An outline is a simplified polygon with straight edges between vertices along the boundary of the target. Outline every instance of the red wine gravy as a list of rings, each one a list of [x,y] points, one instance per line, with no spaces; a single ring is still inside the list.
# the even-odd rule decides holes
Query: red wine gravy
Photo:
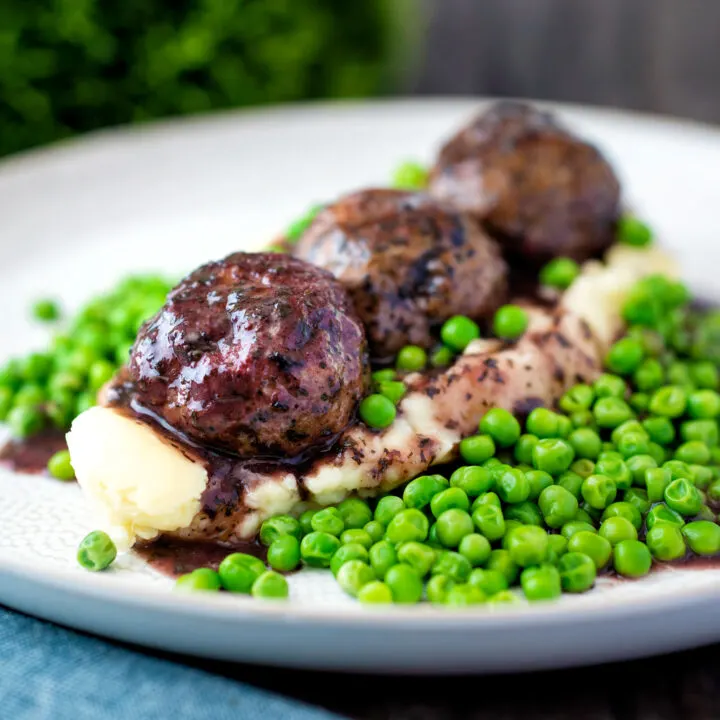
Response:
[[[155,570],[170,577],[174,578],[199,568],[210,568],[216,570],[224,558],[233,553],[239,552],[255,556],[266,562],[266,549],[258,543],[252,542],[244,543],[231,547],[227,547],[209,543],[173,541],[163,539],[148,545],[135,547],[133,551],[144,560]]]
[[[43,432],[26,439],[9,441],[0,450],[0,465],[5,467],[15,472],[29,474],[41,474],[46,472],[48,461],[56,452],[67,449],[64,434],[59,431],[52,430]]]

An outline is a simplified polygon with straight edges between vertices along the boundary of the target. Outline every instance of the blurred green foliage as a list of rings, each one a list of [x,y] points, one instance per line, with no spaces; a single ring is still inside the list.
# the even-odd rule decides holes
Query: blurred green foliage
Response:
[[[321,97],[352,97],[372,94],[381,89],[391,48],[392,0],[124,0],[0,0],[0,155],[96,128],[159,117],[221,108]]]

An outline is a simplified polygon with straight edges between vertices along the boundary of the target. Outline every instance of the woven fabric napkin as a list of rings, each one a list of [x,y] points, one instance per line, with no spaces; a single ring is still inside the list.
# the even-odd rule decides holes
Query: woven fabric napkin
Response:
[[[0,607],[0,717],[4,720],[153,720],[167,718],[171,720],[274,720],[331,720],[337,716],[238,682],[165,660],[152,657],[12,612]]]

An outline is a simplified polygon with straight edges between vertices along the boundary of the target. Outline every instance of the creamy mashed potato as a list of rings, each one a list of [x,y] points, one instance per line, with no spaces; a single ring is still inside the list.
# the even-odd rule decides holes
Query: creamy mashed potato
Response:
[[[208,479],[204,466],[187,458],[163,438],[146,425],[110,408],[94,407],[77,417],[66,437],[77,479],[86,496],[97,511],[101,526],[108,531],[120,547],[129,547],[138,539],[152,539],[162,532],[176,530],[188,526],[201,507],[200,498]]]

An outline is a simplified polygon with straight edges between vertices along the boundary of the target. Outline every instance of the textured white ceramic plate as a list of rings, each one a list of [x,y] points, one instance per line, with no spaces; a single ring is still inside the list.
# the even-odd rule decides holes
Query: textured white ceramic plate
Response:
[[[26,321],[26,305],[35,296],[57,294],[71,307],[130,270],[161,270],[178,274],[237,249],[255,249],[311,204],[363,185],[384,183],[400,159],[430,160],[439,142],[480,105],[474,101],[423,101],[327,106],[219,116],[209,119],[110,133],[6,162],[0,169],[0,257],[1,355],[24,352],[44,340],[43,332]],[[565,598],[556,604],[490,612],[484,609],[451,613],[430,607],[363,610],[342,595],[326,572],[304,572],[292,577],[290,602],[270,605],[232,596],[177,596],[168,580],[153,573],[133,556],[123,556],[111,571],[96,576],[79,570],[73,561],[77,542],[93,525],[76,486],[2,471],[0,475],[0,602],[35,615],[103,635],[156,647],[226,659],[303,667],[390,672],[510,671],[630,658],[720,640],[720,571],[663,571],[641,581],[603,585],[583,597]],[[577,108],[562,108],[566,121],[601,144],[620,170],[629,201],[656,226],[665,245],[677,251],[689,281],[701,294],[719,299],[720,211],[720,133],[709,128],[647,117]]]

